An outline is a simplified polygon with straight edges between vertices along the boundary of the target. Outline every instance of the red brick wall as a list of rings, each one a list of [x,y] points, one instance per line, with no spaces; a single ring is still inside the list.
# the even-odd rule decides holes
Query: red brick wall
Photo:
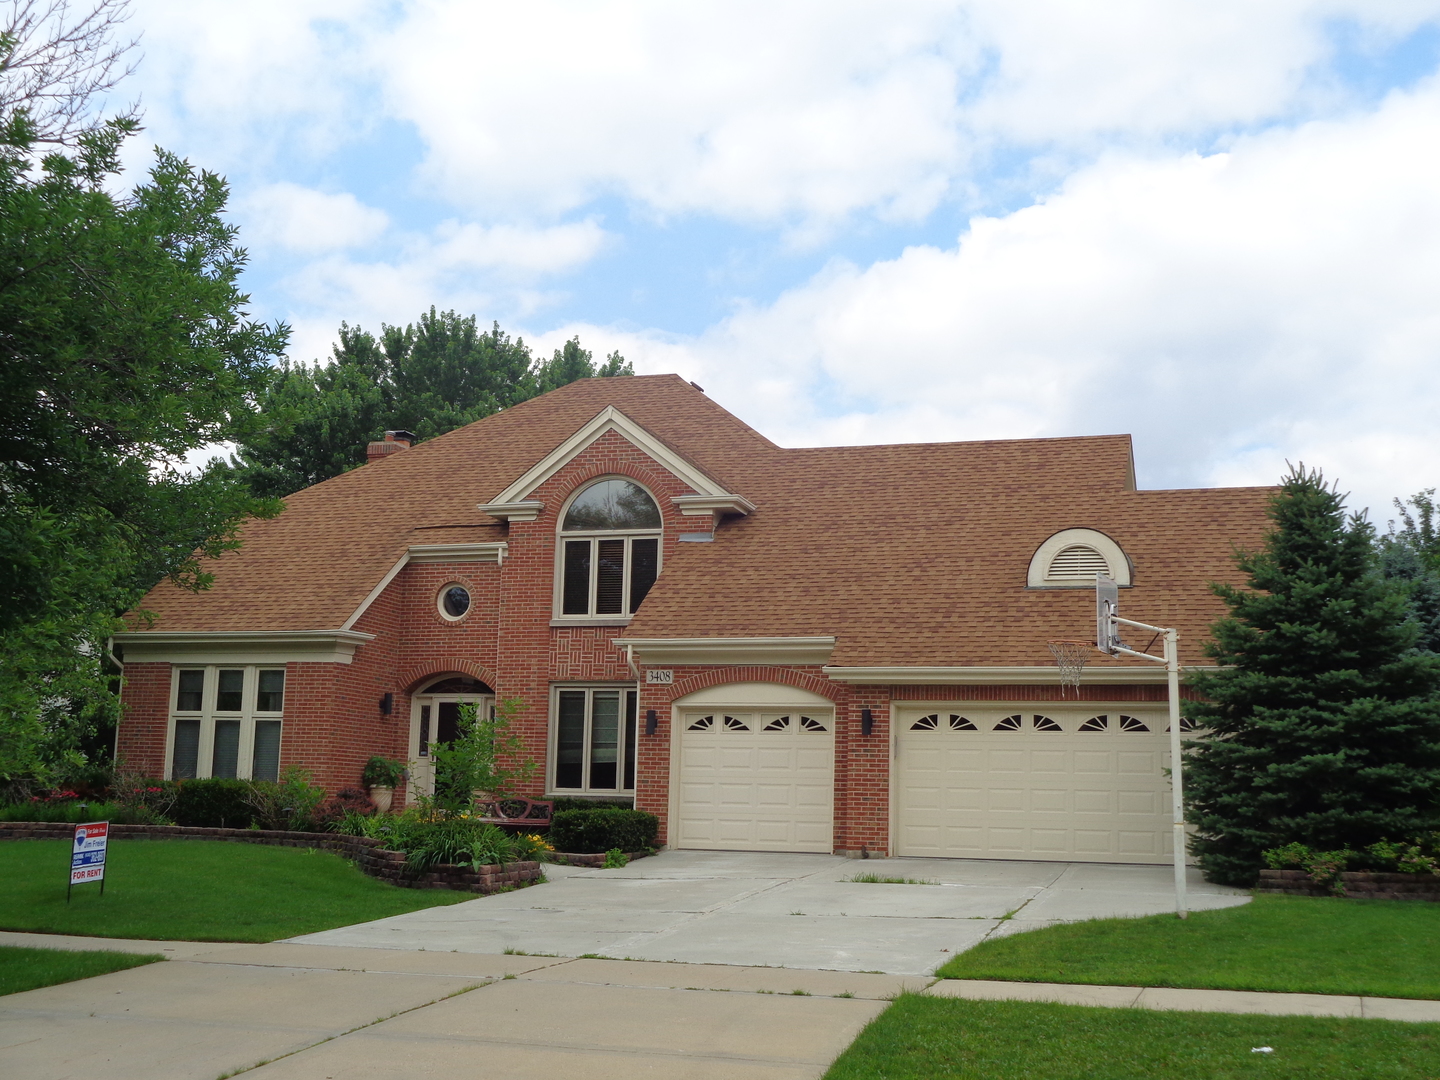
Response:
[[[171,665],[162,663],[131,663],[125,665],[122,695],[122,718],[117,731],[116,750],[119,761],[127,767],[155,777],[163,776],[166,768],[165,751],[168,734],[169,698],[171,683]]]

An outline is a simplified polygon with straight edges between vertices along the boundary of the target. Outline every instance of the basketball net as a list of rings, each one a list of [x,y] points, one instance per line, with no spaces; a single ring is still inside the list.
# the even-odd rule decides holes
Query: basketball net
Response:
[[[1088,641],[1052,640],[1047,643],[1059,669],[1062,696],[1066,687],[1073,688],[1078,699],[1082,672],[1094,647],[1093,643]]]

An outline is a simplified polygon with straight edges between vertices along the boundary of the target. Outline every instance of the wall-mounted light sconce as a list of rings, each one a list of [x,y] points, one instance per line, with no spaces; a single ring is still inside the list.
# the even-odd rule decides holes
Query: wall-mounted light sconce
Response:
[[[381,715],[388,716],[392,714],[394,705],[394,694],[390,692],[386,692],[379,701],[379,710]]]
[[[874,721],[873,710],[866,708],[861,710],[861,732],[863,737],[868,737],[872,734]]]
[[[657,711],[653,709],[648,709],[645,718],[646,723],[645,730],[645,735],[655,735],[658,723]]]

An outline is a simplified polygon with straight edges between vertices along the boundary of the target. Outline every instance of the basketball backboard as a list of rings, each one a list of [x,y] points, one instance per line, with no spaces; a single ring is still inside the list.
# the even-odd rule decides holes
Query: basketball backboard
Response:
[[[1096,572],[1096,648],[1110,655],[1116,655],[1116,647],[1120,644],[1117,621],[1119,588],[1116,581],[1105,574]]]

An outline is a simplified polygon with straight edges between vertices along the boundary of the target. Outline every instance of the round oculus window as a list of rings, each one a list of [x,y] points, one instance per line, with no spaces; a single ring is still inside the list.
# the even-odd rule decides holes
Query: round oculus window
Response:
[[[442,615],[448,619],[457,620],[461,618],[468,612],[471,602],[470,594],[466,588],[457,584],[452,584],[445,587],[439,595],[439,609]]]

